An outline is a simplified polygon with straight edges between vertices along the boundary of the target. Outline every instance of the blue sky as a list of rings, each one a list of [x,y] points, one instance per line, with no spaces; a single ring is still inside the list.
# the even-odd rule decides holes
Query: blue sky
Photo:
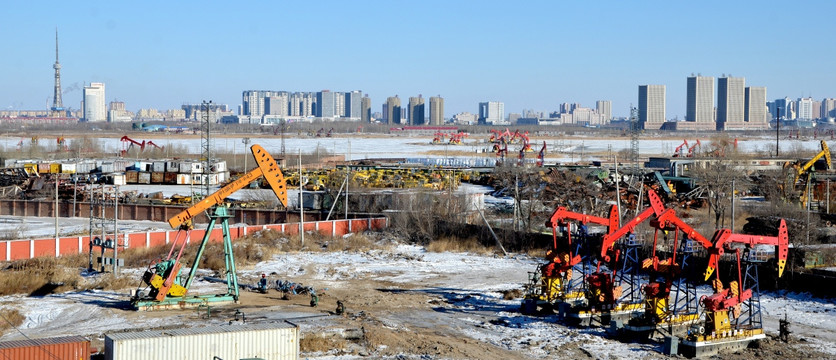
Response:
[[[65,106],[79,108],[83,83],[106,82],[108,101],[123,100],[130,111],[150,107],[164,109],[206,100],[238,106],[242,90],[261,89],[299,91],[363,91],[371,96],[374,112],[387,96],[443,95],[447,117],[462,111],[476,112],[478,101],[504,101],[506,112],[520,112],[523,108],[550,111],[567,101],[594,108],[596,99],[611,99],[614,115],[627,115],[629,104],[636,104],[639,84],[665,84],[667,88],[667,117],[684,116],[686,77],[693,73],[717,77],[723,74],[746,77],[747,86],[767,86],[767,98],[812,96],[817,99],[836,96],[836,47],[831,40],[836,31],[835,1],[524,1],[447,1],[408,2],[392,1],[325,1],[169,2],[149,1],[13,2],[4,4],[0,32],[4,47],[0,62],[0,106],[4,109],[42,109],[51,104],[55,27],[59,29]]]

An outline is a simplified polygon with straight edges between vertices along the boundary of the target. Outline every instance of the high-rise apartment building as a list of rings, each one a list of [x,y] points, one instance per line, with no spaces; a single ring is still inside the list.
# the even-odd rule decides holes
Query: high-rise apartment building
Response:
[[[817,100],[813,100],[812,105],[812,115],[814,119],[816,119],[821,118],[822,108],[822,102]]]
[[[362,101],[363,95],[361,91],[355,90],[356,91],[346,92],[345,95],[345,116],[354,120],[360,120],[362,116]]]
[[[265,115],[265,108],[266,98],[277,95],[278,92],[265,90],[248,90],[242,92],[243,115],[247,115],[255,117],[260,117]]]
[[[478,123],[486,125],[506,125],[504,109],[504,103],[500,102],[491,101],[479,103]]]
[[[832,98],[826,98],[822,100],[821,114],[820,117],[824,119],[831,118],[836,118],[836,99]]]
[[[328,90],[324,90],[316,93],[316,105],[315,116],[322,118],[333,118],[338,115],[335,106],[336,104],[335,99],[337,94]]]
[[[714,121],[714,105],[713,101],[714,89],[714,77],[692,76],[687,78],[686,121],[690,122],[705,123],[711,123],[713,129]]]
[[[83,88],[83,112],[84,120],[88,122],[100,122],[107,121],[107,115],[105,97],[105,83],[91,83],[90,85]]]
[[[430,97],[430,125],[439,126],[444,124],[444,99],[439,95],[437,96]]]
[[[812,120],[816,118],[813,115],[813,98],[798,98],[797,117],[798,120]]]
[[[289,94],[283,91],[281,92],[277,92],[270,96],[265,98],[264,105],[264,114],[271,115],[288,116],[289,100]]]
[[[793,112],[794,114],[794,101],[787,97],[781,99],[776,99],[774,102],[776,110],[778,117],[782,120],[790,120],[794,119]]]
[[[665,122],[666,98],[666,89],[665,85],[640,85],[638,97],[638,120],[643,129],[660,129]]]
[[[756,128],[764,129],[768,128],[769,120],[766,109],[766,87],[745,87],[745,109],[744,120],[747,124],[747,129]],[[760,126],[756,126],[756,124],[760,124]]]
[[[409,123],[412,125],[424,125],[425,121],[425,102],[421,94],[417,97],[410,97],[408,105],[408,113]]]
[[[361,116],[360,118],[361,122],[367,123],[371,122],[371,99],[366,94],[361,100]]]
[[[397,95],[393,97],[388,97],[383,109],[385,123],[390,124],[401,124],[401,103],[399,98]]]
[[[745,103],[745,77],[719,77],[718,80],[716,130],[722,130],[741,129],[744,127]]]
[[[611,111],[612,106],[611,101],[607,100],[600,100],[596,102],[596,109],[597,113],[603,117],[603,121],[607,122],[611,121],[612,117],[612,109]]]

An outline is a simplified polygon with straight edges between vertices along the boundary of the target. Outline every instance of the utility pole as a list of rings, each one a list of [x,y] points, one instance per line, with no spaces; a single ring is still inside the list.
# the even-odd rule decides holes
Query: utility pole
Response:
[[[209,176],[211,172],[211,159],[210,128],[211,124],[210,117],[210,109],[213,105],[211,100],[207,102],[203,100],[201,107],[203,117],[202,122],[201,141],[203,168],[203,196],[204,198],[210,194],[210,182]]]
[[[351,143],[349,138],[348,143],[348,162],[346,178],[345,205],[345,219],[348,219],[348,207],[349,187],[349,182],[351,171],[350,165],[351,163]]]
[[[780,125],[780,117],[781,107],[776,107],[777,111],[776,112],[776,158],[780,157],[779,156],[779,145]]]
[[[301,245],[304,245],[304,217],[303,194],[303,181],[302,177],[301,146],[298,151],[298,163],[299,169],[298,167],[299,181],[299,196],[300,218],[299,225],[300,241]]]
[[[55,176],[55,203],[54,208],[55,232],[55,236],[56,242],[58,241],[59,237],[59,231],[58,208],[58,184],[59,176],[57,173]]]
[[[248,160],[247,162],[248,156],[247,149],[249,148],[248,146],[250,142],[250,138],[248,137],[244,137],[243,139],[242,137],[242,142],[244,145],[244,172],[246,172],[249,170],[247,166]]]
[[[733,178],[732,182],[731,201],[731,229],[733,233],[735,229],[735,181]]]

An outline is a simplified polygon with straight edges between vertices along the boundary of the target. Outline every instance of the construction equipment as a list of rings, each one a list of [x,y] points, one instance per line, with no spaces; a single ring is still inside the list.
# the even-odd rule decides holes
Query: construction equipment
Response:
[[[700,302],[704,309],[704,322],[691,327],[686,338],[681,341],[678,346],[679,353],[688,356],[705,356],[715,354],[720,351],[746,348],[750,342],[766,337],[763,331],[757,265],[766,262],[768,255],[753,246],[757,244],[777,246],[776,250],[778,277],[782,276],[788,250],[788,236],[785,221],[781,219],[778,233],[776,237],[732,234],[727,230],[715,233],[715,243],[709,254],[716,259],[726,250],[731,250],[730,244],[736,243],[746,245],[742,258],[740,249],[734,249],[737,267],[737,280],[728,282],[728,287],[724,288],[718,271],[713,285],[716,292],[712,295],[703,297]],[[710,258],[709,267],[706,272],[710,277],[712,261],[717,261]],[[745,274],[742,268],[745,262]],[[712,266],[718,266],[716,262]]]
[[[823,139],[821,142],[821,151],[808,161],[802,165],[798,164],[794,165],[796,172],[793,180],[793,184],[797,184],[799,179],[810,170],[818,160],[824,158],[826,163],[826,169],[831,169],[832,165],[831,160],[831,155],[828,147],[825,141]]]
[[[160,150],[164,150],[164,146],[160,146],[156,144],[151,140],[150,140],[145,143],[146,146],[152,146],[156,149]]]
[[[568,302],[572,303],[582,300],[584,296],[583,285],[583,276],[579,277],[579,281],[573,281],[573,270],[577,265],[582,263],[581,247],[587,246],[588,231],[586,225],[591,223],[606,226],[608,234],[618,228],[618,214],[616,206],[612,206],[608,218],[604,218],[570,211],[564,207],[558,207],[547,222],[546,226],[551,228],[553,233],[553,248],[546,253],[546,263],[538,266],[537,271],[529,273],[529,280],[525,297],[521,308],[524,313],[530,313],[553,310],[556,302]],[[577,228],[581,240],[573,242],[571,226],[573,222],[580,223]],[[566,243],[558,245],[558,234],[562,228],[566,228]],[[586,275],[586,266],[581,269],[582,275]]]
[[[141,285],[131,300],[132,306],[136,309],[150,310],[204,306],[221,303],[234,302],[238,301],[238,285],[228,220],[231,216],[224,202],[225,198],[263,176],[283,206],[287,206],[286,182],[282,173],[273,157],[259,145],[252,145],[251,150],[258,166],[199,202],[176,215],[168,220],[170,226],[175,229],[179,229],[166,258],[153,261],[142,277],[145,289]],[[186,297],[196,273],[206,246],[213,232],[214,226],[219,221],[221,222],[226,270],[227,293],[223,294]],[[185,281],[181,281],[180,272],[182,265],[180,260],[188,240],[190,231],[193,227],[192,218],[208,210],[211,215],[209,223]],[[144,291],[150,287],[147,297]],[[181,236],[185,231],[185,235],[181,240]]]

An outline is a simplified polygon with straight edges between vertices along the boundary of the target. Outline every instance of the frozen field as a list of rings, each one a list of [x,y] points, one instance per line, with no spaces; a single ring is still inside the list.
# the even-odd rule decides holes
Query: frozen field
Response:
[[[320,308],[313,310],[288,304],[271,295],[252,295],[239,306],[245,308],[249,317],[268,319],[289,318],[302,325],[302,333],[335,332],[376,324],[399,336],[395,339],[414,351],[394,350],[394,343],[373,349],[303,353],[305,359],[355,359],[363,356],[418,358],[472,358],[480,353],[466,353],[471,346],[502,358],[540,359],[562,355],[570,358],[625,359],[662,358],[659,344],[625,343],[605,338],[603,329],[582,329],[567,327],[558,323],[556,317],[532,317],[518,313],[520,299],[504,300],[501,291],[520,288],[536,265],[536,259],[521,255],[507,257],[462,253],[430,253],[415,245],[393,245],[384,249],[365,252],[304,252],[283,254],[239,272],[242,283],[254,282],[262,272],[270,275],[271,279],[289,279],[311,285],[323,293]],[[121,309],[128,299],[126,290],[115,292],[89,292],[58,294],[35,298],[20,296],[0,297],[0,306],[17,308],[27,317],[19,331],[7,331],[1,340],[20,339],[21,333],[31,336],[88,335],[95,339],[110,331],[167,326],[194,326],[206,323],[223,323],[226,318],[197,319],[193,312],[145,313]],[[766,332],[772,334],[777,333],[777,319],[788,313],[796,339],[805,339],[788,347],[802,352],[812,351],[820,357],[836,357],[836,305],[831,301],[811,298],[803,294],[769,293],[762,296]],[[441,352],[438,356],[422,357],[422,339],[461,348],[467,355],[456,352]],[[346,304],[349,317],[336,317],[328,313],[337,298]],[[199,292],[219,292],[218,285],[199,281],[194,288]],[[126,269],[126,273],[140,277],[140,269]],[[246,301],[258,301],[258,307],[248,306]]]

